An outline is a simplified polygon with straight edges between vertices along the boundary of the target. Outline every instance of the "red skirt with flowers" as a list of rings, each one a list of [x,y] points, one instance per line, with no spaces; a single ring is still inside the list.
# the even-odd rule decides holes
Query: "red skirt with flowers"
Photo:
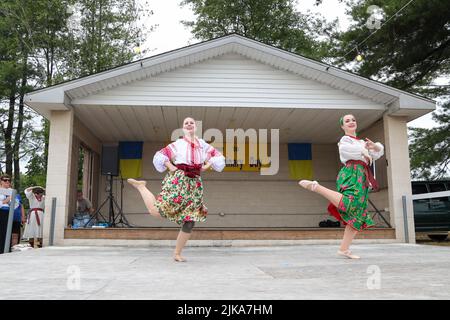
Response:
[[[206,222],[207,209],[203,202],[203,185],[201,176],[188,177],[183,170],[178,169],[174,172],[167,173],[162,183],[162,191],[156,198],[155,206],[157,207],[162,217],[181,225],[185,222],[189,221],[200,222]]]
[[[360,231],[374,226],[375,224],[368,212],[367,206],[369,189],[366,182],[365,169],[363,165],[357,164],[348,164],[340,170],[337,179],[337,191],[343,195],[337,209],[331,202],[328,208],[329,213],[345,225],[349,224],[353,229]]]

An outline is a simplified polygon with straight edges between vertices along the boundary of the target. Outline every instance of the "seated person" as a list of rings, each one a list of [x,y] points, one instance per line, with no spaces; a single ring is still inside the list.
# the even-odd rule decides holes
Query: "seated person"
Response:
[[[77,193],[77,214],[80,215],[85,215],[94,213],[94,208],[93,210],[92,204],[89,200],[83,197],[83,193],[82,190],[78,190]]]
[[[91,202],[87,199],[83,197],[83,193],[82,190],[77,190],[77,211],[74,216],[72,222],[72,228],[76,228],[91,227],[97,222],[91,216],[95,211],[93,207]]]

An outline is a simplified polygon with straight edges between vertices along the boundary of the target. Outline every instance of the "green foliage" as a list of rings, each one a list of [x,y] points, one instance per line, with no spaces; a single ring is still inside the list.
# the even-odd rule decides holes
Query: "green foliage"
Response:
[[[151,15],[152,11],[141,6],[137,6],[135,0],[78,0],[74,8],[77,10],[72,18],[76,20],[70,34],[72,47],[70,54],[71,69],[73,73],[71,77],[77,77],[99,72],[118,66],[131,61],[136,55],[134,49],[139,46],[148,34],[153,30],[153,26],[142,26],[138,27],[137,22],[140,18]],[[74,16],[78,13],[78,17]]]
[[[425,95],[430,98],[448,98],[449,90],[448,81],[441,85],[436,84],[436,79],[448,79],[450,74],[450,2],[438,0],[416,0],[411,2],[403,0],[346,0],[348,11],[355,23],[346,31],[341,33],[338,38],[338,44],[331,54],[336,65],[348,67],[354,72],[366,77],[381,81],[391,86],[417,94]],[[410,151],[412,175],[414,178],[427,179],[441,178],[449,174],[448,168],[450,152],[449,135],[450,131],[449,122],[449,101],[443,105],[441,113],[434,113],[432,118],[441,125],[433,129],[411,128],[410,141]],[[376,18],[380,19],[380,29],[372,28],[366,24],[371,20],[373,12],[369,8],[374,5],[383,10],[383,14],[377,14]],[[359,53],[363,58],[361,62],[356,62],[355,58]]]
[[[436,78],[448,75],[450,70],[450,2],[438,0],[415,0],[403,9],[408,2],[404,0],[355,0],[346,2],[350,6],[349,11],[355,23],[346,31],[339,36],[340,43],[333,54],[336,63],[343,65],[353,61],[358,54],[363,55],[363,60],[351,69],[361,75],[382,81],[399,89],[434,97],[447,93],[448,87],[442,86],[429,86]],[[370,29],[366,24],[372,13],[368,8],[372,5],[376,5],[384,11],[381,22],[385,23],[377,32],[373,33],[377,29]]]
[[[152,12],[140,6],[133,0],[1,0],[0,4],[0,173],[5,168],[11,173],[14,161],[14,174],[16,183],[20,185],[45,185],[47,163],[49,126],[47,121],[28,109],[19,112],[25,94],[31,90],[55,84],[78,77],[118,66],[131,61],[135,56],[133,49],[143,41],[153,27],[149,26],[141,30],[136,22],[143,16],[152,14]],[[27,175],[21,174],[20,162],[27,161]]]
[[[316,59],[321,59],[327,56],[331,42],[331,38],[335,24],[327,24],[325,20],[311,14],[301,14],[295,9],[296,1],[292,0],[241,0],[237,1],[221,0],[183,0],[181,6],[189,5],[197,16],[196,21],[182,21],[186,26],[192,28],[193,35],[198,39],[207,40],[233,33],[237,33],[255,40]]]

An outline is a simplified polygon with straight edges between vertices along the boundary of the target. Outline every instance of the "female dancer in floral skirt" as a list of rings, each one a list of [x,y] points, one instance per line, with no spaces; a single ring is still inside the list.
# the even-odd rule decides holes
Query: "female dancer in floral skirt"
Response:
[[[156,153],[153,160],[154,166],[160,172],[164,172],[167,168],[169,171],[162,183],[162,191],[156,198],[146,187],[146,182],[130,179],[126,180],[139,191],[150,214],[156,217],[165,218],[183,226],[178,234],[174,256],[175,261],[182,262],[186,261],[181,255],[182,250],[190,237],[195,222],[206,222],[207,209],[203,202],[203,186],[201,173],[210,167],[219,172],[225,167],[225,158],[217,150],[202,139],[198,139],[195,135],[196,126],[194,119],[189,117],[183,121],[183,129],[185,136],[170,144]]]
[[[384,146],[380,142],[375,143],[368,139],[362,140],[356,137],[357,122],[354,116],[350,114],[341,117],[340,124],[345,133],[338,143],[339,148],[340,160],[344,165],[339,172],[337,179],[337,192],[321,186],[317,181],[302,180],[298,183],[303,187],[309,190],[317,193],[323,196],[331,202],[328,208],[329,213],[346,225],[342,242],[337,254],[353,259],[359,259],[360,257],[352,254],[349,248],[352,241],[358,232],[375,225],[368,213],[367,206],[369,189],[378,190],[378,185],[369,167],[373,161],[378,159],[384,154]]]

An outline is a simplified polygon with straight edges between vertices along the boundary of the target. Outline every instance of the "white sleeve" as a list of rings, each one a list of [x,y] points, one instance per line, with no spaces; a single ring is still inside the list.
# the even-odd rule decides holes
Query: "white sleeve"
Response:
[[[31,186],[30,188],[26,188],[24,191],[25,194],[28,199],[31,200],[33,199],[33,194]]]
[[[200,140],[206,153],[206,161],[210,163],[214,171],[220,172],[224,169],[225,165],[225,158],[219,151],[202,139]]]
[[[166,162],[169,161],[169,158],[161,152],[159,151],[154,155],[153,162],[154,166],[157,171],[162,173],[163,172],[168,168],[165,165]]]
[[[379,142],[374,143],[376,144],[380,151],[376,152],[371,150],[369,150],[369,153],[372,158],[374,161],[377,160],[384,155],[384,146]]]
[[[220,172],[224,169],[225,165],[225,157],[222,155],[218,156],[216,156],[211,158],[209,161],[211,163],[211,167],[216,171]]]
[[[176,145],[177,141],[170,144],[160,150],[155,154],[153,159],[153,163],[155,167],[158,172],[162,172],[166,171],[167,167],[165,166],[165,162],[175,160],[175,156],[177,148]]]
[[[363,147],[360,142],[356,140],[346,136],[345,136],[343,137],[342,137],[339,143],[338,142],[340,158],[341,162],[345,163],[349,160],[363,160]]]

